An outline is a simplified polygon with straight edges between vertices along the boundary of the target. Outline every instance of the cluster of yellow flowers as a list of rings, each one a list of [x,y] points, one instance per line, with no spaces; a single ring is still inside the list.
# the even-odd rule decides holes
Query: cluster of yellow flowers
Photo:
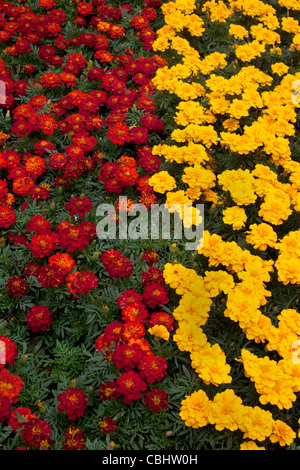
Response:
[[[228,388],[224,391],[216,394],[213,400],[210,400],[204,391],[200,390],[193,392],[190,396],[186,396],[181,405],[180,416],[187,426],[192,427],[196,429],[210,424],[214,425],[217,430],[221,431],[225,429],[232,431],[239,429],[242,431],[244,439],[248,439],[241,446],[241,450],[255,450],[259,449],[264,450],[264,447],[258,447],[254,441],[263,441],[268,437],[272,443],[278,442],[282,446],[290,445],[297,435],[290,426],[280,420],[274,420],[270,411],[266,411],[257,406],[254,407],[243,405],[242,399],[236,395],[233,389]]]
[[[243,248],[233,241],[224,241],[220,235],[205,230],[203,244],[199,245],[198,253],[206,258],[210,269],[202,276],[178,263],[167,263],[164,271],[165,281],[181,298],[173,314],[179,326],[173,337],[179,349],[190,353],[191,365],[205,384],[221,385],[232,383],[231,368],[224,353],[218,343],[210,344],[203,328],[212,312],[213,298],[221,294],[225,297],[226,305],[224,316],[237,323],[249,341],[265,343],[267,351],[275,351],[282,357],[279,361],[257,356],[245,348],[241,349],[241,357],[236,359],[243,364],[245,376],[254,383],[261,405],[270,404],[282,409],[292,409],[300,389],[300,361],[292,360],[293,344],[300,344],[300,314],[293,308],[282,309],[277,318],[279,324],[275,327],[264,309],[272,295],[268,287],[273,278],[284,284],[300,284],[300,230],[291,231],[280,238],[276,229],[285,223],[294,212],[300,212],[300,163],[293,160],[290,141],[295,135],[295,125],[299,108],[300,72],[290,74],[290,68],[285,62],[286,52],[300,50],[300,23],[292,14],[300,10],[299,0],[277,0],[281,9],[286,9],[286,14],[261,0],[210,0],[200,6],[193,0],[175,0],[161,5],[166,24],[157,32],[154,50],[161,51],[173,50],[183,59],[175,65],[159,68],[152,82],[158,89],[176,95],[179,99],[174,118],[175,127],[171,135],[172,145],[162,144],[153,147],[153,153],[164,158],[166,162],[175,162],[182,165],[181,190],[177,189],[171,175],[166,171],[152,177],[149,182],[157,192],[164,192],[168,206],[208,202],[221,210],[223,223],[239,231],[245,229],[241,237],[244,241]],[[262,441],[267,438],[283,446],[291,444],[297,434],[284,422],[273,419],[272,414],[258,406],[244,406],[232,389],[226,389],[211,401],[201,389],[183,400],[180,414],[186,425],[196,428],[213,423],[217,429],[241,430],[246,440],[241,446],[241,450],[260,449],[254,441]],[[228,53],[213,51],[203,57],[188,41],[186,32],[203,40],[208,25],[214,22],[228,24]],[[217,164],[214,157],[220,148],[241,157],[241,164],[217,173]],[[267,74],[256,65],[256,59],[267,54],[272,60]],[[239,17],[242,22],[244,17],[256,20],[248,28],[232,21]],[[290,37],[290,45],[281,44],[281,32]],[[255,223],[249,223],[254,211],[256,211]],[[228,61],[230,55],[236,57],[230,65]],[[246,165],[255,158],[260,163]],[[272,249],[272,257],[267,258],[268,249]]]

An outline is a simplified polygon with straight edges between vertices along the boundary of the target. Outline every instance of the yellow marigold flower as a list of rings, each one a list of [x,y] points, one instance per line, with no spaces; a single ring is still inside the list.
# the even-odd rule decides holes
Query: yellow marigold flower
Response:
[[[226,22],[227,18],[231,16],[233,14],[233,10],[230,10],[225,3],[221,0],[217,2],[215,0],[211,0],[204,3],[202,7],[202,11],[204,12],[208,12],[211,21]]]
[[[216,386],[227,383],[231,383],[232,377],[229,375],[231,370],[230,365],[226,363],[226,356],[217,342],[211,346],[208,342],[203,347],[198,350],[192,351],[190,355],[191,359],[191,364],[199,376],[204,382],[206,384],[212,384]]]
[[[185,396],[185,399],[181,403],[180,411],[179,414],[181,418],[185,423],[186,426],[191,427],[195,429],[205,426],[209,423],[207,417],[209,410],[210,405],[210,401],[206,394],[203,390],[199,390],[194,392],[189,396]]]
[[[226,170],[218,176],[219,183],[225,191],[229,191],[234,202],[238,205],[248,205],[254,203],[257,197],[254,191],[254,186],[255,180],[248,169],[246,170],[239,169],[237,170]]]
[[[291,204],[291,200],[289,196],[283,191],[279,189],[271,189],[266,195],[263,202],[260,207],[258,215],[268,222],[274,225],[279,225],[283,223],[292,213]]]
[[[148,181],[150,186],[152,186],[155,192],[164,193],[164,192],[173,190],[176,186],[176,182],[174,178],[166,171],[161,171],[157,173],[152,175]]]
[[[173,265],[171,263],[167,263],[164,267],[163,273],[165,281],[171,288],[175,290],[178,295],[182,295],[190,291],[191,284],[192,284],[198,280],[198,275],[195,270],[187,268],[181,264],[177,263]]]
[[[235,285],[233,276],[225,271],[221,270],[214,271],[213,270],[205,272],[204,282],[205,288],[209,293],[210,297],[217,297],[222,291],[224,294],[228,294],[230,290],[234,288]]]
[[[258,41],[254,40],[250,43],[245,44],[241,45],[238,45],[235,50],[235,54],[237,58],[244,62],[249,62],[257,57],[261,56],[261,55],[265,50],[265,46]]]
[[[298,20],[297,20],[291,16],[287,17],[282,17],[281,22],[281,29],[286,32],[291,33],[297,34],[300,33],[300,26]]]
[[[182,177],[182,181],[187,184],[188,184],[190,188],[198,187],[201,191],[214,187],[216,178],[214,172],[208,169],[197,163],[192,166],[187,167],[184,169],[184,173]]]
[[[233,118],[235,118],[239,119],[248,115],[249,108],[250,106],[242,99],[234,99],[230,105],[228,111],[229,115]]]
[[[247,30],[247,29],[240,25],[236,24],[231,24],[229,28],[229,36],[232,36],[237,39],[243,39],[247,37],[249,37],[249,33]]]
[[[271,65],[272,72],[280,76],[284,75],[288,73],[289,67],[285,64],[281,62],[277,62],[277,63]]]
[[[260,441],[264,441],[268,437],[271,435],[274,427],[274,421],[271,412],[264,410],[257,406],[253,407],[247,406],[243,415],[243,418],[239,424],[240,429],[243,433],[243,437],[246,438]]]
[[[247,216],[244,209],[238,206],[234,206],[223,210],[223,221],[225,224],[232,225],[233,230],[239,230],[243,228],[244,227],[247,220]]]
[[[284,446],[289,445],[293,442],[296,437],[296,433],[292,430],[292,428],[285,423],[280,420],[276,420],[274,425],[273,432],[270,437],[270,441],[274,443],[278,442],[280,446]]]
[[[262,251],[266,250],[268,246],[274,248],[276,244],[277,240],[277,234],[270,225],[265,223],[259,224],[251,224],[249,227],[249,231],[246,232],[246,239],[247,243],[253,245],[255,249]]]
[[[169,340],[170,334],[166,327],[163,325],[154,325],[153,327],[148,329],[148,332],[152,335],[158,338],[161,338],[167,341]]]
[[[213,424],[218,431],[221,431],[226,428],[233,432],[239,428],[239,423],[242,421],[244,413],[245,413],[241,398],[236,395],[232,389],[226,389],[225,391],[217,394],[216,395],[211,403],[208,414],[208,419],[210,424]]]
[[[186,351],[191,352],[195,350],[199,351],[207,342],[207,338],[200,327],[193,323],[189,322],[188,323],[181,325],[175,332],[172,339],[176,342],[177,346],[180,351]]]
[[[247,450],[245,451],[254,450],[267,450],[263,447],[261,447],[257,445],[254,441],[246,441],[240,445],[240,450]]]
[[[208,318],[210,309],[212,302],[209,296],[209,293],[205,289],[201,282],[199,286],[197,283],[197,288],[202,287],[202,291],[200,290],[197,297],[194,296],[193,293],[187,292],[182,296],[180,300],[178,305],[173,312],[173,315],[180,325],[181,326],[188,323],[193,322],[197,326],[201,326],[205,324]]]
[[[237,130],[239,128],[240,124],[238,120],[233,118],[227,118],[223,123],[223,127],[227,130],[231,132]]]

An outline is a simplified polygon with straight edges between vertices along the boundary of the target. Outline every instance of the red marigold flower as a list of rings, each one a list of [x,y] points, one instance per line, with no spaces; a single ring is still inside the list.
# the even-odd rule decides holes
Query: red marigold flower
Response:
[[[76,264],[73,258],[67,253],[57,253],[48,258],[48,263],[50,264],[54,264],[58,266],[64,275],[65,275],[69,273],[75,268]]]
[[[111,361],[112,359],[112,353],[114,349],[115,346],[108,334],[104,332],[96,339],[95,344],[95,349],[100,352],[102,353],[103,359],[107,361]]]
[[[16,216],[14,210],[9,207],[2,205],[0,205],[0,227],[8,228],[9,227],[12,225],[14,225],[16,221]]]
[[[130,132],[130,137],[133,143],[136,144],[143,144],[147,142],[149,137],[148,132],[148,131],[145,127],[137,126],[135,127],[133,127]]]
[[[47,169],[47,165],[45,159],[39,156],[33,156],[29,158],[28,158],[25,163],[25,168],[28,175],[29,176],[33,179],[39,178],[41,176],[45,173]]]
[[[31,232],[35,231],[38,235],[39,234],[49,233],[52,227],[52,226],[51,222],[50,222],[42,216],[40,215],[36,215],[38,216],[32,216],[29,222],[26,223],[25,226],[28,231]]]
[[[47,140],[40,140],[34,144],[35,153],[38,155],[43,156],[46,151],[47,150],[54,151],[55,147],[53,143]]]
[[[60,403],[57,408],[60,413],[65,411],[69,419],[69,420],[73,420],[84,415],[87,409],[86,403],[88,402],[88,397],[83,393],[82,389],[77,389],[69,387],[66,390],[58,395],[57,399]]]
[[[142,302],[143,298],[144,297],[133,289],[128,289],[122,293],[116,300],[120,309],[123,309],[128,305],[134,302]]]
[[[141,392],[146,391],[148,386],[146,382],[141,378],[139,374],[133,371],[128,371],[120,375],[117,380],[117,390],[119,394],[123,396],[124,403],[129,405],[134,400],[139,400],[142,396]]]
[[[146,392],[144,396],[144,401],[146,404],[147,408],[157,413],[164,409],[168,409],[168,397],[165,391],[164,390],[160,390],[156,388],[152,388],[152,390]]]
[[[27,235],[26,234],[10,232],[8,234],[8,240],[12,242],[13,244],[18,245],[27,245],[28,241]]]
[[[149,316],[149,313],[145,306],[145,305],[140,302],[133,302],[123,308],[121,313],[122,315],[122,320],[125,321],[134,321],[136,320],[144,322]]]
[[[76,426],[72,425],[71,425],[68,430],[64,430],[64,442],[62,446],[63,450],[85,450],[86,447],[85,436],[81,429]]]
[[[31,200],[40,200],[40,199],[44,200],[49,198],[50,197],[49,190],[41,184],[42,185],[36,185],[30,188],[29,192],[29,196],[33,199]]]
[[[118,398],[119,395],[117,391],[117,385],[115,381],[108,381],[104,384],[99,385],[99,389],[98,398],[99,396],[101,402],[108,401]]]
[[[77,7],[77,11],[79,15],[85,16],[89,16],[93,14],[93,6],[91,3],[83,2],[81,1]]]
[[[151,208],[152,204],[156,204],[157,200],[157,198],[154,192],[152,191],[142,191],[139,198],[139,203],[144,205],[147,209]]]
[[[17,403],[19,395],[25,384],[21,378],[17,375],[11,373],[4,367],[0,372],[0,395],[8,398],[11,403]]]
[[[17,347],[16,346],[14,342],[9,338],[5,336],[1,335],[0,336],[0,369],[4,368],[6,364],[7,364],[11,366],[15,363],[15,360],[18,355]]]
[[[66,156],[58,152],[55,152],[50,156],[49,161],[49,165],[51,169],[55,170],[59,170],[63,169],[67,162],[67,160]]]
[[[170,315],[166,312],[162,311],[160,312],[156,312],[152,313],[152,314],[149,321],[148,320],[148,325],[149,327],[153,327],[155,325],[161,325],[165,326],[170,333],[174,331],[175,327],[175,319]]]
[[[163,271],[157,267],[152,266],[146,271],[142,273],[141,272],[142,283],[145,288],[151,284],[155,283],[163,285],[165,282],[163,274]]]
[[[109,434],[117,429],[117,426],[115,421],[110,417],[104,417],[99,420],[98,423],[100,427],[98,431],[99,433],[104,432],[107,434]]]
[[[150,308],[154,308],[158,306],[161,306],[169,302],[169,297],[168,292],[165,287],[157,283],[153,283],[149,285],[148,284],[144,291],[143,296],[145,304]]]
[[[14,275],[10,278],[9,278],[5,286],[8,291],[9,295],[15,297],[15,298],[26,295],[29,285],[26,280],[25,280],[19,275]]]
[[[37,262],[30,262],[26,264],[23,271],[23,275],[26,276],[32,276],[37,277],[37,275],[40,269],[41,265]]]
[[[71,198],[67,204],[65,205],[65,209],[69,212],[70,216],[74,216],[76,213],[80,217],[84,217],[86,213],[89,213],[93,207],[91,202],[90,199],[85,196],[81,197]]]
[[[143,357],[138,366],[140,373],[141,378],[145,379],[149,383],[153,383],[158,380],[162,380],[167,373],[167,369],[168,365],[166,360],[163,357],[152,354],[148,354]]]
[[[142,254],[142,259],[147,262],[149,266],[152,266],[154,263],[158,262],[159,255],[158,254],[155,250],[149,249],[148,250],[144,250],[146,251]]]
[[[43,441],[54,442],[49,439],[52,432],[50,425],[42,418],[35,417],[31,417],[24,425],[21,430],[21,437],[27,446],[32,445],[39,448],[42,442]]]
[[[56,248],[58,244],[59,238],[57,234],[48,232],[46,233],[34,234],[29,244],[27,245],[28,249],[32,250],[32,256],[36,258],[43,258],[48,256],[52,254],[52,253]]]
[[[38,305],[39,306],[33,306],[29,312],[27,314],[27,326],[31,328],[33,332],[43,331],[47,331],[51,326],[53,321],[53,318],[51,312],[49,311],[47,307]]]
[[[51,10],[55,5],[55,0],[39,0],[39,2],[38,2],[41,7],[47,10]]]
[[[57,74],[53,72],[50,72],[43,75],[42,78],[41,82],[43,87],[56,87],[61,85],[62,83],[60,78]]]
[[[130,130],[128,126],[122,122],[118,122],[113,126],[109,127],[109,132],[108,130],[107,136],[111,141],[112,143],[120,145],[124,145],[126,143],[124,142],[129,142],[131,141]]]
[[[149,24],[149,20],[146,18],[142,16],[138,16],[134,15],[133,19],[132,19],[130,24],[135,28],[135,29],[140,30],[144,28],[148,27]]]
[[[136,365],[140,362],[145,352],[136,344],[129,345],[127,344],[119,344],[121,345],[116,345],[115,350],[112,354],[112,360],[115,366],[119,369],[124,368],[125,371],[128,371],[134,369]]]
[[[125,277],[131,275],[133,271],[133,266],[132,261],[123,255],[119,250],[110,249],[101,255],[101,261],[105,268],[111,278]]]
[[[141,338],[146,335],[146,330],[142,322],[141,322],[137,320],[133,321],[125,321],[122,333],[122,337],[124,341],[128,342],[132,339],[136,339]]]
[[[43,288],[48,288],[59,287],[65,280],[65,276],[63,272],[60,268],[60,267],[55,264],[49,264],[45,266],[41,266],[39,271],[37,275],[38,282],[42,285]]]
[[[123,331],[124,327],[124,323],[120,321],[116,320],[115,320],[105,327],[105,333],[107,337],[111,341],[117,344],[121,341],[121,335]]]
[[[20,177],[15,179],[13,182],[13,192],[18,195],[21,196],[26,197],[29,195],[30,189],[34,187],[34,181],[28,176],[23,176],[25,177]]]
[[[98,280],[97,276],[93,273],[86,270],[85,270],[81,272],[77,272],[77,273],[74,278],[71,285],[71,289],[74,294],[78,296],[87,294],[92,288],[96,288],[98,285]]]
[[[13,428],[14,432],[16,432],[24,426],[24,422],[19,419],[17,415],[17,414],[21,416],[27,421],[31,418],[36,418],[37,416],[36,414],[32,413],[31,409],[27,407],[18,407],[11,411],[7,424]]]
[[[1,394],[0,395],[0,422],[3,422],[7,420],[10,414],[10,403],[9,399]]]
[[[81,225],[76,226],[69,223],[66,223],[63,227],[59,228],[59,245],[64,249],[68,250],[69,252],[73,252],[76,250],[83,251],[89,243],[91,238],[87,231],[83,229]]]

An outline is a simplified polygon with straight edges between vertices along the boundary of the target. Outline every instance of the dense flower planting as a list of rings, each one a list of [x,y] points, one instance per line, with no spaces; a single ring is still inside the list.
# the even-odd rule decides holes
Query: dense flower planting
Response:
[[[300,436],[298,402],[300,389],[299,264],[299,183],[300,153],[296,135],[299,128],[299,94],[300,8],[298,0],[250,1],[139,0],[121,4],[111,0],[80,1],[44,0],[36,1],[0,1],[0,78],[4,92],[0,99],[0,444],[2,450],[204,450],[266,450],[297,449]],[[185,227],[197,226],[198,203],[204,206],[204,232],[196,250],[187,250],[183,240],[164,237],[131,239],[121,236],[121,221],[142,204],[149,213],[155,204],[166,205],[172,214],[178,212]],[[110,204],[110,224],[116,227],[116,237],[100,238],[97,230],[99,204]],[[185,205],[193,207],[189,217],[183,217]]]

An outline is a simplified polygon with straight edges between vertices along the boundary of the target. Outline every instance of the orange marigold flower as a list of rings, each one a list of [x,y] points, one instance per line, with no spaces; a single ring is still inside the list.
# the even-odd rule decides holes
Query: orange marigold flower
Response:
[[[0,395],[8,398],[11,403],[17,403],[19,395],[25,384],[21,378],[17,375],[11,373],[4,367],[0,372]]]
[[[47,169],[47,165],[45,159],[39,156],[33,156],[29,158],[28,158],[25,163],[25,168],[28,175],[29,176],[33,179],[35,179],[41,176],[45,173]]]
[[[57,253],[53,255],[48,259],[49,264],[54,264],[58,266],[65,275],[69,273],[75,268],[76,264],[74,260],[70,254],[66,253]]]

